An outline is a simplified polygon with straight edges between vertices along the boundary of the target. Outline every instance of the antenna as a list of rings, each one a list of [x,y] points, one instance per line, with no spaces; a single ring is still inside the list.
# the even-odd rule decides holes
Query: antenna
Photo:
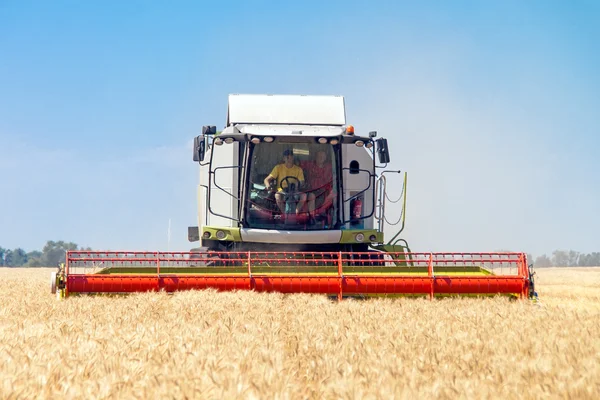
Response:
[[[170,252],[170,248],[171,232],[171,219],[170,217],[168,221],[167,238],[167,252]]]

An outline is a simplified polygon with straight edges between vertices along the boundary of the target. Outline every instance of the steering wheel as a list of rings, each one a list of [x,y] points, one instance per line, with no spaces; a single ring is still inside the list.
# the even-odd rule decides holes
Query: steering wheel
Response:
[[[289,190],[290,186],[293,183],[291,182],[287,182],[290,180],[295,180],[296,182],[296,191],[298,190],[300,183],[299,179],[293,176],[286,176],[280,180],[279,186],[282,190],[286,191]],[[288,183],[287,184],[286,188],[284,190],[283,185],[284,182]]]

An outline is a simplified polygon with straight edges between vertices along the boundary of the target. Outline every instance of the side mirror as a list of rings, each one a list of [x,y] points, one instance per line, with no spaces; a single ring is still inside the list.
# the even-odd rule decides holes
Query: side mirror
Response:
[[[217,132],[216,127],[217,126],[203,126],[202,131],[202,135],[216,135]]]
[[[381,164],[386,164],[390,162],[390,157],[388,148],[387,141],[385,138],[381,138],[377,140],[376,141],[377,147],[376,151],[378,155],[380,165]]]
[[[204,161],[205,153],[205,142],[204,137],[205,136],[201,135],[194,138],[193,159],[193,161],[197,162],[201,162]]]

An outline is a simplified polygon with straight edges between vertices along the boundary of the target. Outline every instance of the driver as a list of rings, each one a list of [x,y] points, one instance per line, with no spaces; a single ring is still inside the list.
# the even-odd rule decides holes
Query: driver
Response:
[[[277,185],[277,192],[275,195],[277,205],[281,212],[285,212],[285,195],[284,191],[287,191],[289,185],[295,184],[297,191],[299,186],[304,184],[304,174],[302,169],[298,166],[294,164],[294,156],[292,150],[288,149],[283,152],[283,162],[275,166],[269,175],[265,178],[264,183],[266,187],[270,187],[272,181],[276,179]],[[296,209],[296,214],[298,214],[306,202],[306,193],[302,193],[296,192],[294,195],[297,202]]]

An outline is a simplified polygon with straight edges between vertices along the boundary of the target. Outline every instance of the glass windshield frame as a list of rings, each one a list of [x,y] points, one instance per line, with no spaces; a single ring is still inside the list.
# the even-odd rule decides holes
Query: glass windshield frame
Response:
[[[323,144],[305,141],[301,142],[277,140],[271,143],[250,143],[248,150],[245,189],[243,204],[243,226],[247,228],[260,229],[271,229],[295,231],[332,230],[340,229],[342,222],[340,206],[341,202],[340,145]],[[300,176],[293,166],[288,168],[285,164],[284,153],[288,149],[293,155],[293,165],[301,168],[304,179],[303,183],[298,179],[289,179],[285,182],[277,182],[276,188],[265,187],[265,178],[275,172],[283,171],[295,171],[290,174]],[[325,151],[326,160],[320,167],[316,162],[318,151]],[[319,183],[328,182],[321,187],[314,187]],[[289,190],[284,187],[289,183],[293,184]],[[277,176],[270,183],[284,177]],[[327,170],[329,166],[331,170],[331,177]],[[299,205],[301,205],[299,212],[295,212]],[[322,176],[316,178],[310,174]],[[295,189],[297,182],[299,187]]]

